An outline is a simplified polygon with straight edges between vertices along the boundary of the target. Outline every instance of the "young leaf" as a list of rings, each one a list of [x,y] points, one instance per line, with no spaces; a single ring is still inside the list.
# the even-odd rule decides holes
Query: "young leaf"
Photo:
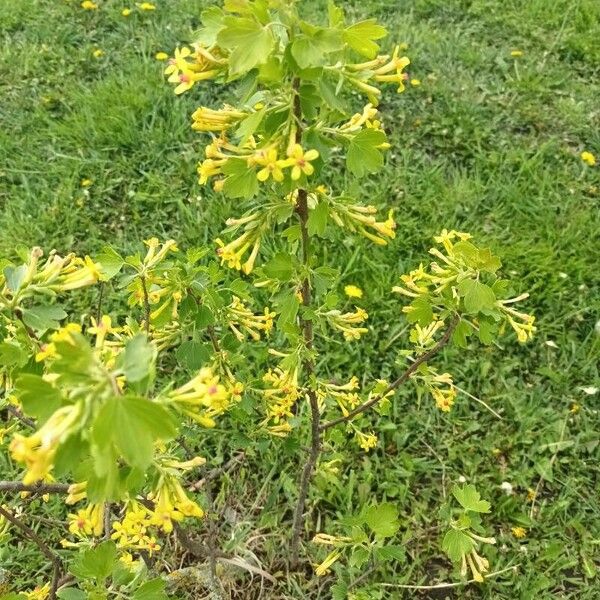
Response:
[[[58,329],[60,326],[59,321],[67,317],[67,313],[58,306],[35,306],[28,309],[24,309],[22,315],[24,323],[29,327],[37,331],[44,331],[48,329]]]
[[[327,54],[342,49],[342,37],[339,31],[333,29],[317,28],[315,32],[302,34],[296,37],[292,45],[291,50],[292,55],[298,66],[302,69],[319,66],[324,63]]]
[[[156,348],[149,342],[144,334],[138,334],[128,341],[126,345],[123,353],[119,355],[118,366],[123,372],[128,382],[133,383],[139,382],[145,379],[151,375],[153,371],[156,358]]]
[[[228,176],[225,180],[223,190],[226,195],[231,198],[249,198],[255,195],[258,190],[258,182],[255,171],[247,166],[247,161],[240,159],[229,159],[223,166],[223,172]]]
[[[398,511],[395,505],[388,503],[381,504],[372,506],[367,509],[365,513],[365,521],[368,526],[378,537],[391,537],[396,534],[400,526],[398,519]]]
[[[274,46],[274,40],[271,30],[250,18],[226,17],[224,21],[225,27],[218,32],[217,36],[218,44],[224,48],[232,51],[229,60],[229,71],[233,76],[244,74],[258,65],[266,62]]]
[[[307,225],[309,235],[313,236],[316,235],[322,236],[325,232],[329,213],[329,208],[326,202],[320,201],[314,209],[310,210]]]
[[[384,38],[387,34],[386,29],[380,25],[378,25],[374,19],[370,19],[352,25],[344,30],[343,37],[345,42],[358,53],[370,59],[375,58],[379,49],[379,45],[372,40]]]
[[[455,486],[452,491],[453,494],[456,499],[465,510],[480,513],[489,513],[491,505],[488,501],[481,500],[480,495],[473,484],[469,484],[461,488]]]
[[[487,285],[472,279],[465,279],[459,283],[458,288],[459,294],[464,297],[464,306],[466,311],[471,314],[476,314],[481,312],[489,314],[490,311],[494,311],[495,307],[496,297],[492,289]]]
[[[263,270],[266,276],[273,279],[277,279],[281,281],[288,281],[291,279],[294,269],[293,256],[287,253],[281,252],[276,254],[264,265]]]
[[[460,530],[452,529],[446,533],[442,542],[442,550],[447,554],[451,561],[456,563],[461,561],[463,556],[469,553],[475,546],[474,540]]]
[[[383,165],[383,155],[378,147],[386,141],[385,132],[372,129],[364,129],[354,136],[349,145],[346,158],[347,167],[355,176],[360,177],[378,171]]]

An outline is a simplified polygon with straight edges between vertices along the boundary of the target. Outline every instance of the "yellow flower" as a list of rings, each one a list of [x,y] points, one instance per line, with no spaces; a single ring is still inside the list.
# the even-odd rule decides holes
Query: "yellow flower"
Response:
[[[169,55],[167,53],[163,52],[157,52],[155,55],[155,59],[161,61],[167,60],[169,57]]]
[[[516,49],[511,51],[510,55],[515,58],[521,57],[523,56],[523,52],[520,50],[519,50]]]
[[[50,583],[47,583],[42,586],[36,586],[33,590],[29,592],[25,592],[24,595],[27,600],[45,600],[48,598],[50,590]]]
[[[357,441],[360,447],[367,452],[376,447],[378,439],[376,435],[372,433],[366,434],[363,433],[358,430],[355,431]]]
[[[148,11],[152,11],[156,10],[156,6],[153,4],[146,2],[141,2],[143,3],[138,3],[137,6],[141,9],[139,10]]]
[[[575,414],[577,413],[581,410],[581,406],[577,403],[572,403],[571,407],[570,407],[569,411],[571,414]]]
[[[91,186],[93,182],[92,181],[91,179],[84,178],[83,180],[82,178],[80,185],[85,188]]]
[[[341,555],[341,551],[335,550],[329,554],[321,564],[315,566],[315,573],[318,577],[326,575],[330,571],[330,567],[339,559]]]
[[[96,49],[93,51],[93,55],[95,58],[99,58],[103,56],[104,55],[104,51],[100,49]]]
[[[69,514],[69,529],[70,533],[77,537],[98,536],[102,534],[104,525],[104,512],[105,508],[103,503],[89,505],[84,509],[80,510],[76,513]]]
[[[582,152],[580,156],[582,161],[588,165],[589,166],[595,166],[596,164],[596,158],[591,152],[585,151],[583,152]]]
[[[419,86],[421,85],[421,81],[418,79],[414,78],[410,80],[410,84],[413,86]]]
[[[303,173],[308,176],[312,175],[314,172],[314,168],[311,163],[319,157],[319,151],[312,149],[305,152],[300,144],[295,144],[289,149],[288,154],[289,158],[286,162],[286,166],[292,166],[292,171],[291,176],[292,180],[298,180]]]
[[[125,17],[127,17],[131,15],[132,10],[129,8],[125,8],[121,11],[121,15]]]
[[[362,289],[354,285],[348,285],[344,287],[344,293],[350,298],[362,298],[363,294],[363,293]]]
[[[282,168],[288,166],[287,161],[282,160],[278,160],[276,149],[272,148],[271,149],[259,151],[253,160],[259,165],[264,167],[257,173],[257,179],[262,182],[267,181],[271,176],[275,182],[283,182],[284,176]]]
[[[522,527],[519,526],[511,528],[511,531],[514,537],[518,539],[522,539],[522,538],[526,537],[527,531]]]
[[[93,2],[94,1],[89,0],[85,0],[81,3],[81,7],[85,10],[94,10],[98,9],[98,5]]]

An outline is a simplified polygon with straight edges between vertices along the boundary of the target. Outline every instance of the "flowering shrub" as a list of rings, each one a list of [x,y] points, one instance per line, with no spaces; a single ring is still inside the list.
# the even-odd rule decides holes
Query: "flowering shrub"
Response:
[[[297,566],[305,525],[306,502],[316,465],[347,435],[366,453],[378,446],[378,436],[369,409],[384,415],[398,388],[408,382],[431,397],[434,410],[450,411],[458,396],[452,376],[433,365],[433,359],[447,343],[466,349],[473,339],[487,345],[511,330],[525,343],[534,331],[533,318],[513,307],[528,295],[511,296],[509,282],[500,276],[500,260],[466,233],[443,230],[430,251],[432,260],[406,275],[398,274],[399,309],[411,325],[409,344],[398,349],[401,370],[391,382],[367,372],[363,387],[354,372],[341,381],[330,381],[316,366],[327,359],[326,336],[337,336],[346,343],[359,343],[369,332],[366,308],[344,309],[334,289],[340,282],[340,270],[327,262],[325,250],[336,229],[386,247],[398,234],[393,211],[365,203],[353,184],[344,188],[327,173],[334,157],[343,156],[349,176],[361,178],[382,169],[389,144],[378,106],[383,86],[403,92],[409,58],[401,55],[399,46],[383,54],[378,43],[388,32],[373,20],[347,24],[343,10],[330,2],[327,26],[306,22],[290,0],[226,0],[224,9],[208,8],[196,44],[176,49],[165,71],[177,94],[187,93],[206,80],[235,85],[235,99],[219,108],[200,107],[192,114],[192,128],[208,137],[198,170],[199,182],[234,200],[237,210],[213,248],[178,249],[174,241],[146,240],[144,251],[124,258],[112,247],[93,259],[33,250],[19,262],[4,261],[0,281],[0,358],[3,405],[11,416],[9,453],[23,468],[23,479],[5,487],[28,493],[62,492],[71,510],[62,546],[78,552],[73,572],[81,589],[140,595],[140,580],[168,534],[177,533],[182,521],[203,518],[204,510],[186,488],[186,477],[205,462],[205,457],[185,455],[185,445],[177,436],[182,427],[210,428],[244,396],[257,408],[256,434],[310,441],[307,455],[302,452],[289,552],[291,567]],[[399,529],[395,509],[384,503],[362,513],[350,535],[317,534],[313,541],[335,548],[315,570],[321,576],[350,548],[366,560],[373,551],[387,560],[401,559],[402,548],[385,542]],[[480,582],[489,562],[477,552],[478,544],[494,541],[484,535],[479,514],[490,510],[471,485],[453,492],[463,511],[457,520],[448,508],[449,531],[442,544],[450,559]],[[94,317],[60,305],[69,292],[97,285],[99,297]],[[241,369],[248,380],[238,380],[244,344],[262,341],[274,331],[268,345],[270,364]],[[46,547],[56,568],[45,592],[54,599],[64,570],[59,554]],[[158,598],[164,596],[164,582],[158,578],[144,583]],[[108,285],[119,292],[108,307],[102,293]],[[271,298],[266,308],[252,300],[254,290]],[[362,290],[349,284],[345,289],[348,298],[361,298]],[[18,523],[10,507],[1,507],[3,519]],[[241,272],[233,282],[226,269]]]

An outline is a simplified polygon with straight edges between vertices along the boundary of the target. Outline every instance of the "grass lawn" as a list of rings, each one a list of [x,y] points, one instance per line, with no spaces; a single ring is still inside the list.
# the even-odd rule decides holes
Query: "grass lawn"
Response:
[[[392,584],[430,584],[454,579],[452,569],[440,549],[437,508],[460,477],[474,483],[493,507],[485,523],[499,540],[491,555],[492,571],[519,564],[518,573],[507,572],[481,586],[445,590],[451,598],[599,598],[600,508],[598,503],[600,422],[600,167],[587,167],[579,157],[583,149],[600,156],[600,2],[594,0],[353,0],[341,4],[354,17],[376,16],[391,30],[393,40],[408,44],[411,77],[421,81],[397,97],[389,90],[380,107],[392,142],[385,171],[363,182],[365,202],[395,208],[399,236],[383,250],[334,234],[322,256],[328,264],[345,265],[339,287],[352,282],[367,291],[374,334],[351,347],[326,339],[335,358],[317,368],[333,377],[370,372],[388,377],[395,365],[394,341],[408,334],[399,299],[389,292],[399,276],[425,258],[433,235],[445,227],[468,231],[499,254],[520,291],[531,292],[525,308],[538,317],[538,335],[522,347],[511,341],[464,355],[448,350],[440,361],[463,391],[451,414],[436,412],[428,401],[417,402],[409,386],[398,394],[376,450],[366,455],[349,442],[336,479],[317,476],[311,498],[314,530],[330,530],[335,517],[349,514],[375,499],[395,502],[401,510],[402,527],[397,543],[406,546],[406,559],[369,575],[361,583],[367,598],[415,598]],[[205,0],[156,0],[157,10],[121,16],[126,0],[98,0],[100,10],[84,11],[76,0],[0,0],[0,256],[14,257],[20,245],[94,254],[107,242],[126,253],[148,237],[175,238],[181,247],[213,242],[228,216],[240,213],[237,204],[196,183],[195,166],[206,140],[189,129],[190,114],[197,105],[217,103],[216,92],[208,85],[176,98],[154,54],[192,40]],[[225,553],[257,557],[263,569],[279,579],[278,585],[268,583],[263,598],[326,598],[335,575],[317,579],[281,575],[283,533],[291,515],[298,471],[292,443],[275,440],[252,452],[247,462],[213,489],[219,513],[220,543]],[[47,566],[30,545],[19,542],[18,550],[0,548],[0,559],[8,582],[33,581]],[[226,419],[199,444],[215,464],[245,444],[245,436],[228,431]],[[236,581],[238,598],[258,598],[258,584],[240,576]],[[39,504],[38,514],[48,519],[65,519],[58,500]],[[332,171],[328,177],[338,189],[355,184]],[[64,535],[58,525],[42,524],[54,541]],[[2,462],[2,479],[17,478],[14,466]],[[540,487],[532,515],[527,490]],[[510,529],[523,525],[527,537],[516,540]],[[325,0],[311,0],[307,8],[321,10]],[[507,496],[499,486],[511,482],[514,493]],[[438,590],[419,597],[442,598]],[[488,404],[501,420],[478,401]]]

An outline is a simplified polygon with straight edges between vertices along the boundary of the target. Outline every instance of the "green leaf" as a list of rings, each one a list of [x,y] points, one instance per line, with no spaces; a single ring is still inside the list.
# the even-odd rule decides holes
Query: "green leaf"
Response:
[[[217,41],[218,34],[224,26],[224,15],[221,9],[215,6],[202,10],[201,19],[203,26],[196,35],[196,40],[208,47],[212,47]]]
[[[338,27],[343,26],[345,22],[345,18],[343,9],[335,4],[334,0],[328,0],[328,18],[330,27]]]
[[[231,198],[249,198],[255,195],[258,190],[258,182],[254,169],[250,168],[245,160],[241,159],[229,159],[223,166],[222,171],[228,176],[224,182],[223,190],[226,195]]]
[[[452,335],[452,342],[459,347],[466,348],[468,344],[467,345],[468,338],[472,333],[473,329],[471,325],[465,320],[460,320],[457,324],[454,331]]]
[[[403,546],[391,545],[387,545],[376,549],[376,554],[377,558],[383,561],[388,561],[395,560],[399,561],[404,559],[405,555],[405,549]]]
[[[270,29],[263,26],[251,18],[227,17],[223,20],[225,27],[219,31],[217,38],[219,45],[231,51],[229,59],[229,70],[232,75],[240,75],[267,61],[274,47],[274,38]]]
[[[236,131],[236,136],[238,139],[238,144],[241,146],[248,140],[250,136],[254,134],[265,116],[266,108],[252,113],[241,121]]]
[[[263,267],[263,271],[267,277],[280,280],[281,281],[289,281],[293,275],[294,269],[293,255],[283,252],[281,252],[274,255]]]
[[[61,405],[61,394],[59,390],[46,381],[41,376],[30,374],[21,374],[16,382],[17,394],[20,401],[26,414],[43,421],[50,417]]]
[[[176,353],[178,361],[186,368],[192,371],[196,371],[206,363],[210,359],[211,353],[209,345],[195,341],[186,341],[180,345]]]
[[[323,28],[316,28],[313,32],[298,35],[292,44],[291,51],[293,58],[301,69],[323,65],[327,58],[327,54],[341,49],[343,45],[342,35],[338,30]]]
[[[88,597],[86,593],[76,588],[72,587],[66,587],[68,588],[63,588],[57,591],[57,597],[63,600],[86,600]]]
[[[446,533],[442,542],[442,549],[448,556],[452,562],[457,563],[462,561],[462,557],[464,556],[473,550],[475,546],[474,540],[466,534],[459,530],[451,529]]]
[[[123,352],[119,356],[117,366],[122,370],[128,382],[133,383],[139,382],[147,378],[152,374],[157,353],[155,346],[148,341],[146,335],[140,333],[128,341]]]
[[[429,325],[433,320],[433,309],[430,301],[428,297],[422,296],[415,299],[406,309],[406,318],[411,323],[417,323],[423,327]]]
[[[215,318],[212,312],[208,306],[204,305],[200,305],[197,310],[195,317],[195,324],[197,328],[202,329],[208,326],[215,324]]]
[[[324,201],[320,201],[314,209],[310,210],[307,222],[307,226],[309,235],[312,236],[316,235],[321,236],[325,233],[327,225],[329,210],[328,204]]]
[[[347,105],[340,97],[336,90],[335,86],[332,83],[324,76],[319,79],[319,90],[322,98],[329,107],[341,113],[347,113]]]
[[[342,581],[339,581],[331,587],[330,591],[332,595],[332,600],[347,600],[348,594],[348,587],[346,583]]]
[[[28,354],[19,344],[12,341],[5,341],[0,343],[0,366],[13,367],[13,366],[20,367],[24,366],[28,361]]]
[[[491,505],[488,501],[481,500],[481,496],[473,484],[469,484],[459,488],[458,486],[454,486],[452,493],[456,499],[465,510],[480,513],[489,513]]]
[[[351,554],[349,558],[349,566],[353,568],[360,568],[366,563],[369,558],[369,552],[366,548],[358,546],[354,549]]]
[[[97,450],[95,456],[101,455],[105,446],[110,448],[112,444],[130,466],[146,469],[152,461],[154,443],[158,440],[167,440],[174,437],[176,431],[168,411],[162,406],[145,398],[134,396],[112,397],[105,402],[96,419],[93,426],[93,439]]]
[[[379,537],[393,537],[397,532],[400,525],[398,521],[398,511],[395,505],[388,503],[381,504],[372,506],[367,509],[365,513],[365,522],[374,533]]]
[[[165,582],[160,578],[155,578],[144,583],[136,589],[132,596],[132,600],[164,600],[168,598],[165,592]]]
[[[373,173],[379,170],[384,164],[382,151],[377,148],[386,141],[386,137],[383,131],[371,129],[364,129],[354,136],[350,143],[347,152],[346,161],[348,169],[357,177],[361,177],[369,173]]]
[[[109,280],[119,273],[125,262],[123,258],[110,246],[105,246],[102,250],[101,254],[96,257],[97,262],[101,265],[101,280],[105,281]]]
[[[95,579],[100,582],[105,580],[111,573],[117,557],[117,551],[115,543],[111,540],[107,540],[98,545],[96,548],[85,550],[81,553],[77,555],[70,569],[71,573],[81,579]]]
[[[464,297],[464,307],[467,313],[474,314],[481,313],[488,314],[495,310],[496,297],[491,287],[476,280],[470,279],[465,279],[459,283],[457,287],[460,295]]]
[[[21,265],[17,267],[11,266],[6,266],[3,271],[5,278],[7,286],[12,293],[17,292],[20,288],[26,277],[28,269],[26,265]]]
[[[23,322],[29,327],[37,331],[44,331],[48,329],[58,329],[60,325],[59,321],[67,317],[67,313],[63,309],[58,306],[36,306],[23,310]]]
[[[387,34],[387,30],[380,25],[378,25],[374,19],[369,19],[352,25],[344,30],[343,34],[343,38],[346,43],[358,53],[370,59],[375,58],[379,49],[379,45],[372,40],[384,38]]]

